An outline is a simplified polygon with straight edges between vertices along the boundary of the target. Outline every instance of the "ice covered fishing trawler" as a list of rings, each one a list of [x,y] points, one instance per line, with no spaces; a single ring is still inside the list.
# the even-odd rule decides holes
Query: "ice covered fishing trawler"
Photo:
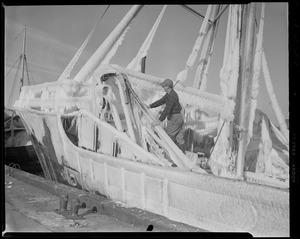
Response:
[[[145,105],[162,95],[163,91],[159,84],[165,79],[141,73],[141,60],[146,56],[153,37],[166,6],[162,10],[139,52],[127,67],[110,64],[110,60],[120,45],[131,22],[143,8],[139,5],[134,5],[73,79],[68,78],[71,70],[91,35],[90,35],[57,81],[33,86],[24,86],[15,107],[22,119],[31,138],[47,179],[66,184],[124,203],[128,206],[139,208],[162,215],[170,219],[212,231],[245,231],[257,236],[289,236],[289,185],[288,130],[272,93],[272,103],[278,117],[280,128],[276,128],[263,113],[256,110],[256,98],[258,91],[258,75],[262,67],[271,94],[272,86],[262,45],[264,17],[264,5],[262,3],[258,34],[255,38],[255,16],[256,2],[245,5],[208,6],[197,40],[184,70],[178,74],[176,88],[184,108],[185,120],[185,135],[187,150],[185,155],[167,135],[161,126],[150,126],[154,119],[152,110],[146,109]],[[225,10],[229,12],[223,66],[220,72],[221,95],[212,94],[205,91],[207,69],[213,46],[213,42],[220,17]],[[201,48],[200,61],[195,82],[193,87],[185,87],[183,83]],[[209,143],[209,139],[213,141],[213,145]]]

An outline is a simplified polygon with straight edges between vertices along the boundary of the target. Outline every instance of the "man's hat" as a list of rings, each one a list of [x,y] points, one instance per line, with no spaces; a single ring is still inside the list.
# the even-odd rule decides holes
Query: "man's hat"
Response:
[[[166,86],[170,86],[168,87],[173,88],[173,81],[169,79],[165,79],[160,85],[163,87]]]

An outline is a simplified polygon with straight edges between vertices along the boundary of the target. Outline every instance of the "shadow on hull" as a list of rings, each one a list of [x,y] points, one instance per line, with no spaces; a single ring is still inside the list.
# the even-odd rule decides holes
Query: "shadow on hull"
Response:
[[[13,167],[15,163],[15,168],[19,166],[21,170],[34,174],[41,176],[43,176],[43,172],[37,156],[35,151],[32,145],[28,145],[30,146],[10,147],[6,147],[5,150],[5,165]]]

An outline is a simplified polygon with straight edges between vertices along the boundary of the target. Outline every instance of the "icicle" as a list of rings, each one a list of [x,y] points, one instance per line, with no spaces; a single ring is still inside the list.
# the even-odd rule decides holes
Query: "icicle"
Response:
[[[208,28],[208,34],[206,38],[205,39],[204,45],[200,56],[198,65],[194,81],[193,87],[196,88],[200,89],[201,91],[205,91],[207,86],[207,74],[211,57],[215,38],[218,26],[219,21],[217,21],[214,25],[210,25]],[[214,20],[219,10],[219,6],[215,5],[213,6],[212,15],[212,16]]]
[[[166,4],[161,11],[161,12],[152,28],[149,33],[147,37],[144,42],[135,58],[128,64],[127,68],[130,69],[138,71],[142,70],[141,69],[141,59],[147,56],[148,52],[149,49],[153,40],[153,38],[159,25],[163,15],[167,6]]]
[[[206,36],[207,32],[207,26],[211,10],[212,5],[209,5],[207,9],[205,17],[200,29],[198,38],[197,39],[193,48],[192,52],[189,57],[187,61],[185,69],[178,74],[176,80],[182,83],[183,83],[186,81],[188,73],[188,70],[193,67],[195,61],[199,51],[202,45],[203,39]]]
[[[272,174],[272,160],[271,155],[272,147],[272,143],[267,127],[266,122],[264,116],[261,125],[262,128],[261,133],[261,142],[259,146],[260,150],[259,155],[257,161],[256,172],[266,174],[267,176],[271,176]]]
[[[240,9],[239,5],[233,5],[235,6],[230,6],[229,11],[229,16],[232,16],[228,19],[227,32],[226,37],[225,50],[223,62],[223,66],[220,72],[220,84],[223,95],[230,98],[235,99],[236,95],[236,89],[238,76],[239,64],[239,51],[240,25],[241,19],[237,13]]]
[[[226,37],[225,43],[225,47],[223,59],[223,65],[220,71],[220,81],[221,93],[223,96],[227,96],[227,90],[228,92],[227,85],[227,81],[230,69],[231,68],[229,64],[230,64],[229,56],[230,46],[230,42],[231,36],[230,31],[232,11],[233,6],[231,5],[230,4],[229,9],[227,24]]]
[[[278,103],[274,91],[271,79],[269,70],[264,51],[262,51],[262,66],[265,80],[266,86],[271,103],[272,107],[278,121],[279,126],[280,130],[284,136],[287,142],[289,142],[289,131],[287,128],[286,122]]]
[[[225,49],[224,53],[223,64],[222,68],[220,72],[220,79],[221,93],[224,97],[234,100],[236,96],[236,90],[238,77],[239,63],[239,46],[241,18],[240,14],[238,14],[240,11],[240,5],[233,5],[235,6],[230,6],[229,11],[227,26]],[[218,134],[220,134],[218,141],[217,141],[213,152],[211,156],[210,163],[213,169],[214,174],[228,177],[233,178],[235,173],[234,168],[236,157],[236,152],[231,150],[230,142],[231,128],[230,122],[223,123],[224,121],[220,119],[218,127]]]
[[[186,67],[183,71],[179,72],[179,74],[177,76],[176,81],[183,83],[186,81],[188,73],[188,67]]]
[[[208,53],[207,55],[209,46],[213,44],[211,38],[211,37],[213,34],[213,29],[211,28],[208,33],[207,37],[204,43],[203,49],[199,60],[199,64],[197,69],[196,74],[194,81],[195,82],[194,86],[202,91],[204,91],[206,90],[207,82],[207,73],[210,60],[210,56]],[[205,52],[204,50],[205,48]]]
[[[101,64],[109,64],[110,62],[110,61],[117,51],[118,48],[122,43],[128,30],[131,28],[129,27],[127,27],[122,34],[118,40],[114,45],[112,48],[107,54],[102,61]]]
[[[230,34],[232,38],[229,44],[230,44],[230,52],[229,56],[230,66],[231,67],[227,84],[228,86],[227,97],[231,99],[235,100],[236,96],[237,89],[237,85],[239,74],[239,69],[240,61],[239,63],[240,45],[241,23],[241,14],[238,13],[241,12],[241,6],[239,5],[235,5],[234,8],[232,24],[231,34]]]
[[[232,61],[232,68],[230,76],[228,86],[229,84],[228,91],[228,98],[233,99],[235,100],[236,96],[237,89],[237,85],[239,74],[239,62],[240,44],[239,39],[236,39],[235,41],[235,45],[233,50]]]
[[[230,32],[230,36],[228,44],[227,55],[227,63],[222,69],[220,73],[221,82],[226,83],[226,92],[221,92],[230,99],[235,100],[236,96],[238,78],[239,74],[239,56],[240,42],[241,20],[240,14],[237,13],[241,11],[240,5],[235,5],[232,9],[232,18],[230,21],[231,27]]]
[[[283,135],[279,129],[278,131],[278,129],[270,120],[271,127],[272,125],[272,130],[280,142],[286,146],[288,148],[289,148],[289,144],[288,143]]]
[[[252,87],[251,104],[250,116],[249,125],[249,140],[252,136],[253,130],[253,124],[255,116],[255,112],[257,105],[257,97],[259,90],[259,76],[261,69],[261,58],[262,48],[263,36],[264,16],[264,11],[265,5],[266,4],[262,3],[261,13],[261,17],[259,31],[257,35],[257,41],[255,55],[254,62],[253,83]]]

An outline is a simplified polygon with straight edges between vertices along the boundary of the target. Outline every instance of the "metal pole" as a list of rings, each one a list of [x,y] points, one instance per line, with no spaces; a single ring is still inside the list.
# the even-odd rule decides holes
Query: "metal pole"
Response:
[[[13,111],[11,118],[10,126],[11,132],[12,143],[10,147],[14,147],[14,121],[15,111]]]
[[[22,72],[21,79],[21,83],[20,92],[21,90],[21,89],[24,84],[24,69],[25,59],[24,61],[25,56],[25,52],[26,38],[26,24],[24,28],[24,33],[23,46],[22,61],[22,69],[21,73]]]
[[[193,9],[185,5],[181,5],[181,6],[192,13],[198,17],[200,17],[202,19],[206,18],[204,16]],[[210,24],[212,24],[214,23],[210,20],[208,20],[209,25]]]
[[[145,73],[146,63],[146,56],[142,58],[141,71],[143,73]]]

